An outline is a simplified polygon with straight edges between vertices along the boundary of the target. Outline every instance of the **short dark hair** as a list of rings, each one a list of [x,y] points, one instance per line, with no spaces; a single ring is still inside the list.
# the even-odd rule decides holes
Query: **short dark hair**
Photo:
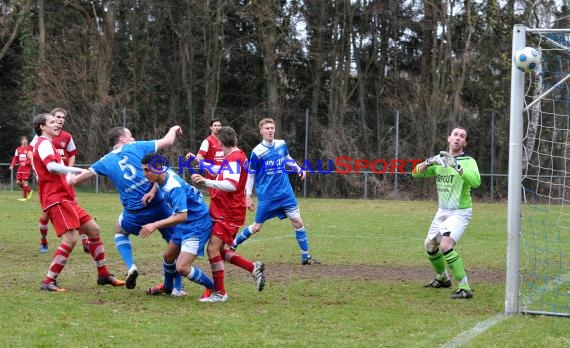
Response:
[[[111,129],[108,134],[108,140],[110,144],[111,148],[112,147],[118,143],[120,137],[124,135],[126,128],[124,127],[116,127],[112,129]]]
[[[148,153],[141,159],[141,165],[147,165],[152,172],[157,173],[164,173],[164,168],[168,169],[169,164],[167,159],[163,156],[156,152]]]
[[[237,143],[237,138],[235,130],[231,127],[227,126],[223,126],[225,127],[221,127],[218,133],[218,138],[222,144],[223,146],[230,147],[235,147]]]
[[[223,125],[223,124],[220,119],[215,119],[211,120],[211,121],[209,125],[210,127],[213,126],[214,123],[217,122],[218,122]]]
[[[148,164],[152,159],[157,157],[160,156],[157,152],[153,152],[151,153],[147,153],[141,160],[141,164]]]
[[[54,116],[50,113],[41,113],[43,114],[38,114],[34,117],[33,121],[33,125],[34,129],[36,135],[41,136],[42,134],[41,126],[46,125],[47,119],[50,116]]]

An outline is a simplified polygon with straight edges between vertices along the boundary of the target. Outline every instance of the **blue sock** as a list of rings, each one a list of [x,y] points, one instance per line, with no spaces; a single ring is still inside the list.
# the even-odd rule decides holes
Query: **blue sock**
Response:
[[[296,231],[296,238],[301,251],[301,256],[302,260],[308,259],[309,257],[309,247],[307,234],[304,228],[304,227],[301,228],[297,230]]]
[[[234,243],[235,245],[239,245],[249,238],[252,234],[250,229],[248,225],[247,227],[243,229],[239,235],[235,238]]]
[[[119,234],[115,234],[114,242],[117,249],[120,255],[127,267],[127,270],[131,268],[134,262],[133,260],[132,245],[128,235]]]
[[[201,285],[202,285],[209,289],[214,289],[214,284],[212,280],[198,267],[196,266],[192,266],[189,274],[188,277],[189,280]]]
[[[180,273],[178,272],[176,272],[176,274],[174,278],[174,289],[181,291],[182,289],[182,277]]]
[[[176,263],[168,264],[163,260],[164,285],[165,288],[169,289],[173,289],[174,287],[174,279],[178,273],[176,270]],[[180,290],[182,289],[178,289],[176,290]]]

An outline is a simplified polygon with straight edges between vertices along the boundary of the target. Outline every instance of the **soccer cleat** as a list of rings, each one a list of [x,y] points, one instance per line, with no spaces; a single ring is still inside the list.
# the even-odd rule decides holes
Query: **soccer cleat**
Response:
[[[183,290],[172,289],[171,296],[176,297],[183,297],[187,296],[187,292],[186,292]]]
[[[46,245],[40,245],[39,249],[40,253],[48,253],[48,246]]]
[[[86,253],[90,253],[89,248],[87,243],[83,245],[83,251]]]
[[[31,198],[33,194],[33,190],[30,190],[27,195],[26,198],[27,200],[31,199]]]
[[[127,289],[134,289],[136,286],[136,280],[138,276],[138,272],[137,268],[133,265],[129,270],[127,274],[126,281],[125,279]]]
[[[256,287],[259,292],[263,290],[264,288],[265,283],[264,268],[264,263],[260,261],[256,261],[252,263],[254,264],[254,269],[252,272],[252,276],[256,282]]]
[[[41,290],[51,291],[56,292],[65,292],[66,290],[66,289],[59,287],[55,281],[48,283],[47,284],[42,282],[40,289]]]
[[[237,249],[238,245],[234,243],[228,247],[233,251],[235,251]]]
[[[23,201],[21,202],[26,201],[27,201],[27,198],[23,197],[16,199],[19,201]]]
[[[211,302],[209,303],[218,302],[225,302],[229,299],[228,298],[227,294],[222,294],[219,292],[212,292],[209,297],[200,299],[200,302]]]
[[[171,294],[173,290],[171,289],[165,288],[163,283],[160,283],[146,290],[146,294],[155,296],[153,295],[167,294]]]
[[[97,282],[98,285],[107,285],[107,284],[111,285],[115,287],[117,286],[121,286],[125,285],[125,282],[117,279],[113,274],[110,274],[104,277],[98,277]]]
[[[447,288],[451,287],[452,282],[449,279],[444,281],[442,280],[438,280],[437,278],[432,281],[428,283],[424,284],[424,287],[429,288],[429,287],[434,288]]]
[[[202,299],[206,299],[207,298],[211,295],[212,291],[211,289],[206,288],[204,292],[198,300],[201,302],[202,302]]]
[[[469,299],[473,297],[473,293],[472,292],[470,289],[464,289],[460,288],[454,292],[451,296],[450,298],[453,299]]]
[[[301,264],[304,265],[317,265],[322,263],[316,259],[315,259],[311,256],[310,255],[307,259],[303,259]]]

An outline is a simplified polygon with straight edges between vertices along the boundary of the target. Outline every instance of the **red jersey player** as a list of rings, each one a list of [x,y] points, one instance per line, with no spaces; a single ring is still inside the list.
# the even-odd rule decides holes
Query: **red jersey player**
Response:
[[[52,143],[57,152],[63,160],[64,165],[70,166],[74,166],[77,150],[72,135],[65,131],[61,130],[60,134],[56,136],[52,139]],[[39,221],[40,243],[39,251],[46,254],[48,251],[48,242],[47,238],[48,228],[48,222],[45,214],[41,214]],[[55,116],[59,123],[61,128],[63,127],[68,112],[62,108],[55,108],[50,113]],[[87,244],[87,236],[81,234],[81,240],[84,252],[88,253],[89,251]],[[32,141],[30,145],[34,146],[37,139],[37,134]]]
[[[215,165],[220,165],[224,159],[224,154],[221,143],[218,137],[218,133],[222,126],[221,121],[216,119],[211,121],[210,126],[211,133],[207,138],[203,140],[197,155],[190,152],[187,152],[186,159],[193,158],[198,161],[200,170],[206,169],[204,172],[204,177],[211,179],[215,179],[215,176],[206,170]],[[209,194],[212,194],[211,189]]]
[[[210,212],[213,222],[210,240],[207,247],[207,251],[212,271],[215,291],[211,293],[207,290],[199,301],[206,302],[224,302],[227,298],[224,282],[224,260],[247,270],[251,273],[256,282],[257,290],[262,291],[265,283],[264,270],[264,264],[259,261],[253,262],[243,257],[225,246],[231,245],[240,227],[245,224],[246,212],[245,187],[247,179],[247,172],[244,166],[247,160],[245,153],[240,149],[236,147],[237,140],[235,131],[230,127],[222,127],[219,131],[218,136],[222,144],[225,157],[219,166],[213,167],[213,172],[217,174],[214,180],[205,178],[198,174],[191,175],[194,183],[202,183],[211,189]]]
[[[61,292],[66,290],[57,285],[57,278],[65,266],[70,255],[76,243],[79,231],[87,235],[89,239],[89,251],[95,263],[98,274],[97,285],[103,285],[122,286],[126,283],[117,279],[107,270],[103,243],[100,238],[99,226],[87,212],[77,203],[74,189],[68,184],[63,174],[70,175],[80,173],[86,170],[64,165],[62,160],[52,143],[53,138],[57,137],[61,131],[60,121],[52,114],[39,114],[34,119],[34,130],[38,136],[37,142],[34,146],[32,159],[35,173],[38,179],[38,187],[40,203],[43,211],[51,222],[57,235],[61,239],[61,243],[55,252],[47,274],[41,285],[42,290]]]
[[[18,169],[16,176],[16,181],[18,185],[22,188],[23,193],[23,197],[18,199],[20,201],[26,201],[32,197],[32,191],[29,186],[28,181],[32,172],[32,168],[31,159],[29,156],[29,152],[32,151],[32,147],[28,143],[28,137],[24,135],[20,139],[20,146],[16,148],[14,156],[9,167],[11,172],[17,163]]]

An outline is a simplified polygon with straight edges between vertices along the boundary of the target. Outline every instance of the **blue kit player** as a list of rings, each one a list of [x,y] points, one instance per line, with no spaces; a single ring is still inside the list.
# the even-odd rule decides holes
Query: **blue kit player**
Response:
[[[274,120],[270,118],[264,118],[259,123],[259,128],[263,141],[254,148],[250,157],[248,176],[246,186],[246,203],[249,210],[254,212],[255,206],[252,197],[253,186],[258,196],[258,206],[253,224],[248,226],[237,235],[232,246],[233,250],[252,235],[260,231],[265,221],[275,217],[280,219],[289,218],[295,230],[296,237],[301,253],[301,265],[308,265],[319,264],[319,261],[311,257],[309,250],[308,236],[301,218],[300,211],[288,176],[290,169],[298,173],[301,179],[305,179],[306,172],[301,169],[290,156],[288,150],[286,142],[275,138],[275,127]]]
[[[138,235],[142,226],[148,223],[171,216],[171,210],[160,194],[156,194],[157,190],[145,177],[140,163],[145,154],[172,146],[177,135],[181,134],[181,128],[177,126],[172,126],[163,138],[157,140],[143,141],[135,141],[129,129],[122,127],[115,127],[109,131],[109,141],[112,146],[113,150],[97,161],[85,172],[76,176],[68,176],[68,181],[71,185],[75,185],[91,178],[96,175],[105,176],[111,180],[120,196],[123,209],[118,219],[115,230],[115,244],[118,251],[126,265],[128,270],[126,281],[126,288],[135,289],[138,270],[135,264],[129,234]],[[171,267],[175,264],[176,256],[167,249],[163,254],[163,268]],[[165,227],[160,230],[163,239],[169,241],[173,232],[173,228]],[[179,276],[177,281],[180,285],[182,280]]]
[[[174,232],[168,245],[169,254],[177,255],[176,265],[164,270],[165,274],[165,279],[172,278],[174,274],[178,273],[193,282],[203,286],[211,292],[214,288],[214,282],[198,267],[192,265],[197,256],[203,256],[205,247],[210,237],[212,222],[208,208],[200,191],[187,183],[173,171],[162,165],[164,158],[156,153],[148,153],[141,161],[144,174],[147,180],[152,183],[158,184],[160,193],[164,195],[165,201],[172,207],[172,215],[154,222],[143,225],[140,231],[140,236],[145,239],[156,230],[168,227],[174,227]],[[170,284],[161,283],[149,289],[146,294],[153,295],[178,291],[180,297],[187,294],[180,289],[173,289]],[[227,300],[227,295],[223,295],[223,297],[217,300],[222,302]]]

